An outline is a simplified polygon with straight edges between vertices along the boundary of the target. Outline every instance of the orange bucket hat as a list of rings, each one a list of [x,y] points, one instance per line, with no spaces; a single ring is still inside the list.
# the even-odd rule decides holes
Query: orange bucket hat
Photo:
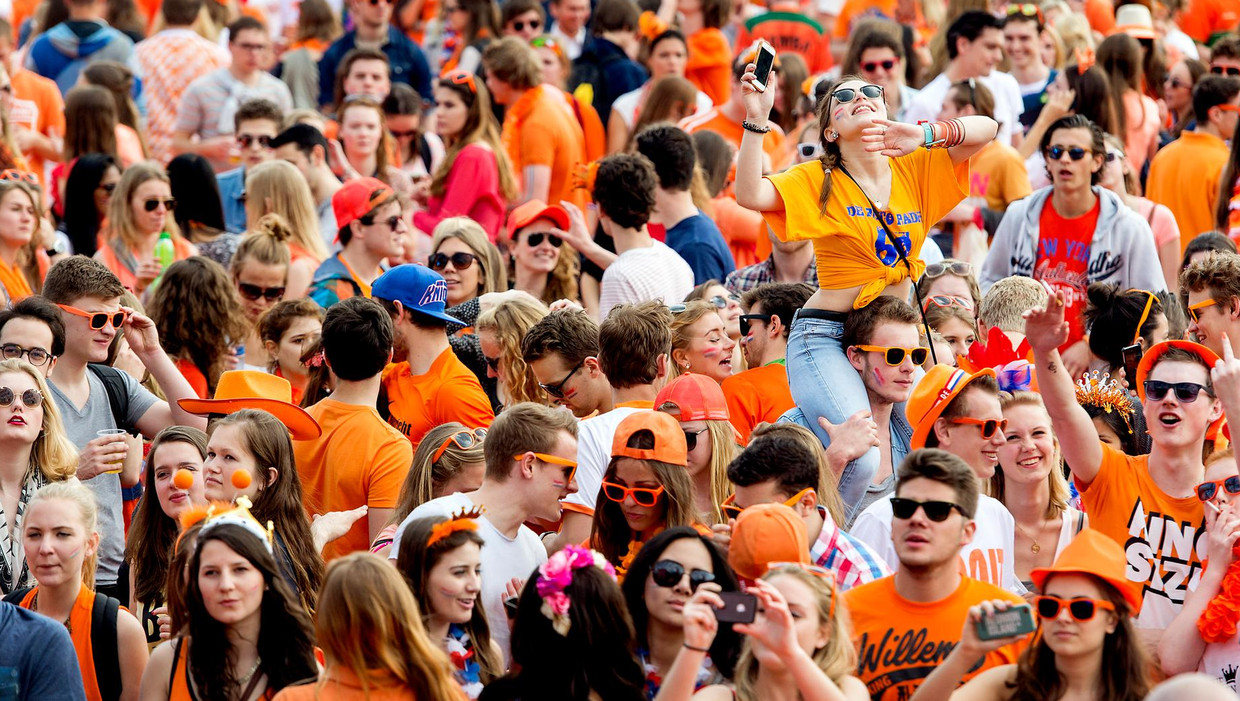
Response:
[[[266,411],[277,417],[288,428],[294,440],[311,440],[321,436],[322,430],[315,420],[303,409],[292,403],[292,388],[288,380],[264,372],[251,370],[233,370],[221,374],[213,399],[181,399],[177,404],[186,411],[197,415],[228,414],[244,409],[254,409]]]
[[[936,365],[928,371],[921,381],[917,383],[906,405],[906,416],[913,425],[914,429],[910,444],[912,449],[924,448],[926,439],[936,421],[951,402],[958,395],[974,380],[982,376],[996,377],[995,372],[992,368],[983,368],[972,374],[959,369],[943,365]]]
[[[779,503],[763,503],[744,509],[736,519],[728,552],[728,562],[740,577],[750,580],[760,579],[768,570],[768,564],[776,562],[789,562],[810,564],[808,535],[805,523],[790,507]]]
[[[1036,568],[1031,571],[1031,579],[1039,590],[1043,590],[1047,579],[1057,574],[1083,574],[1093,576],[1114,587],[1123,597],[1131,609],[1130,615],[1136,616],[1143,604],[1139,590],[1140,584],[1128,580],[1125,575],[1127,565],[1123,548],[1114,540],[1093,528],[1084,528],[1063,550],[1050,568]]]
[[[638,411],[623,419],[616,429],[613,439],[611,457],[627,457],[642,460],[654,460],[680,466],[687,466],[687,441],[678,421],[668,414],[654,411]],[[636,433],[643,430],[650,431],[654,437],[654,447],[649,449],[630,448],[627,444],[630,438]]]

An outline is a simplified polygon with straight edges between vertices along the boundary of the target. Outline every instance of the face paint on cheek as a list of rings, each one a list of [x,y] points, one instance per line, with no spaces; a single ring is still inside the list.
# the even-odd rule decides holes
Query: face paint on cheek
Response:
[[[67,560],[72,560],[76,558],[82,552],[82,548],[80,547],[69,553],[66,557]]]
[[[570,399],[576,396],[577,392],[575,389],[570,389],[563,392],[562,399]]]
[[[878,369],[874,368],[872,371],[875,379],[877,383],[881,386],[885,383],[881,374]]]
[[[720,351],[717,347],[703,350],[703,356],[706,358],[712,358],[719,355]]]
[[[839,119],[845,115],[846,109],[840,106],[832,115],[833,119]]]

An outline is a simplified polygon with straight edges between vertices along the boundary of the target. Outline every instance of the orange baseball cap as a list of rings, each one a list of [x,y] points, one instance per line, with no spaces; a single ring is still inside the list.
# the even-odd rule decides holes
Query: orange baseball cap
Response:
[[[355,220],[363,217],[379,207],[393,200],[396,195],[392,188],[376,178],[365,177],[347,181],[332,197],[332,205],[338,228],[343,228]]]
[[[921,381],[917,383],[906,405],[906,416],[913,425],[914,429],[910,444],[911,449],[924,448],[926,439],[932,429],[933,425],[953,399],[957,396],[975,379],[982,376],[996,377],[995,372],[992,368],[984,368],[973,374],[945,365],[936,365],[928,371]]]
[[[653,405],[657,410],[667,412],[677,411],[679,421],[719,420],[729,421],[729,412],[726,399],[718,382],[702,374],[687,373],[669,381],[657,395]]]
[[[1143,355],[1138,366],[1136,381],[1136,390],[1143,403],[1146,399],[1144,385],[1149,373],[1160,357],[1172,348],[1176,348],[1187,351],[1199,357],[1209,368],[1213,368],[1220,359],[1218,355],[1205,346],[1194,342],[1179,340],[1169,340],[1154,345]]]
[[[1125,575],[1127,566],[1124,550],[1115,540],[1092,528],[1085,528],[1067,545],[1049,568],[1034,568],[1029,575],[1039,591],[1044,590],[1045,581],[1056,574],[1082,574],[1094,576],[1108,583],[1119,591],[1131,609],[1130,615],[1136,616],[1142,605],[1140,583],[1129,581]]]
[[[770,563],[787,562],[810,564],[808,535],[805,523],[796,512],[786,505],[778,503],[764,503],[747,508],[737,517],[733,526],[728,555],[728,563],[740,577],[750,580],[757,580],[766,573]]]
[[[198,415],[228,414],[245,409],[263,410],[276,416],[289,430],[294,440],[311,440],[321,436],[322,430],[313,417],[300,407],[292,403],[292,388],[288,380],[265,372],[249,370],[235,370],[221,373],[213,399],[180,399],[177,404],[187,412]]]
[[[643,460],[654,460],[680,466],[687,466],[687,441],[678,421],[666,413],[651,411],[638,411],[623,419],[616,429],[612,445],[612,457],[626,457]],[[643,430],[652,432],[654,439],[654,447],[649,449],[631,448],[627,444],[634,434]]]
[[[526,202],[513,209],[508,218],[506,229],[509,240],[514,237],[516,231],[540,219],[548,219],[562,230],[567,230],[570,225],[568,213],[564,208],[558,205],[549,205],[542,201],[534,199]]]

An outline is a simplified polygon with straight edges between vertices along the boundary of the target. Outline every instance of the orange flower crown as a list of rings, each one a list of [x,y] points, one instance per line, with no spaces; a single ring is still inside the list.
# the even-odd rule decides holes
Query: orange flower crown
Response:
[[[648,41],[652,41],[664,32],[668,30],[668,25],[658,18],[657,14],[652,11],[644,11],[639,18],[639,34]]]
[[[1131,419],[1135,414],[1135,407],[1127,391],[1123,389],[1117,380],[1111,379],[1109,374],[1101,375],[1096,370],[1077,382],[1075,392],[1078,404],[1099,407],[1108,413],[1116,412],[1123,418],[1130,431],[1132,430]]]
[[[590,193],[594,191],[599,165],[599,161],[596,160],[586,164],[578,165],[574,171],[572,178],[572,183],[573,189],[583,189]]]
[[[459,531],[477,531],[478,527],[477,518],[483,513],[481,508],[463,510],[446,521],[433,526],[425,547],[430,548],[440,541]]]

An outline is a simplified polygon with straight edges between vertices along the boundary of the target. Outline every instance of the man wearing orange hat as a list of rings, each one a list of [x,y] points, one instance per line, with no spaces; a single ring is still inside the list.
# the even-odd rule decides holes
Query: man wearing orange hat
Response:
[[[354,296],[371,297],[371,284],[382,274],[384,260],[402,254],[404,238],[408,231],[396,194],[388,185],[374,178],[357,178],[345,184],[332,196],[332,205],[338,227],[337,240],[343,249],[322,263],[316,271],[307,296],[324,308],[328,308],[340,300]]]
[[[857,676],[865,682],[874,701],[907,700],[926,677],[944,662],[961,637],[961,627],[971,607],[986,601],[1000,600],[1019,605],[1024,600],[1009,591],[964,575],[958,565],[964,550],[981,533],[983,525],[978,522],[980,484],[972,468],[960,458],[943,450],[926,449],[912,451],[897,471],[896,499],[884,502],[894,514],[890,532],[898,562],[895,574],[851,589],[843,595],[852,619],[860,662]],[[1015,662],[1020,651],[1016,645],[989,652],[981,662],[968,670],[970,677],[990,667]]]
[[[1004,425],[994,370],[987,368],[971,375],[954,367],[938,365],[930,370],[914,389],[906,405],[907,417],[914,427],[910,445],[914,451],[926,447],[940,448],[962,459],[983,482],[992,478],[998,465],[998,448],[1005,443]],[[1025,588],[1015,575],[1013,557],[1015,521],[1003,504],[983,494],[978,500],[977,509],[969,518],[977,523],[977,534],[961,546],[960,569],[970,577],[1024,595]],[[850,532],[875,549],[894,568],[898,561],[898,543],[893,543],[893,499],[877,500],[856,518]]]
[[[1205,544],[1204,508],[1194,491],[1204,477],[1203,446],[1208,429],[1222,419],[1225,407],[1240,411],[1240,365],[1223,339],[1224,363],[1207,347],[1185,341],[1168,341],[1152,346],[1142,358],[1133,384],[1142,400],[1144,417],[1151,443],[1150,455],[1128,456],[1101,442],[1088,416],[1076,401],[1073,384],[1056,349],[1066,332],[1063,294],[1048,294],[1045,308],[1032,310],[1026,317],[1026,335],[1033,348],[1042,394],[1065,460],[1070,467],[1092,527],[1111,537],[1125,549],[1129,585],[1142,594],[1144,604],[1136,624],[1158,637],[1181,609],[1186,593],[1200,578]]]

